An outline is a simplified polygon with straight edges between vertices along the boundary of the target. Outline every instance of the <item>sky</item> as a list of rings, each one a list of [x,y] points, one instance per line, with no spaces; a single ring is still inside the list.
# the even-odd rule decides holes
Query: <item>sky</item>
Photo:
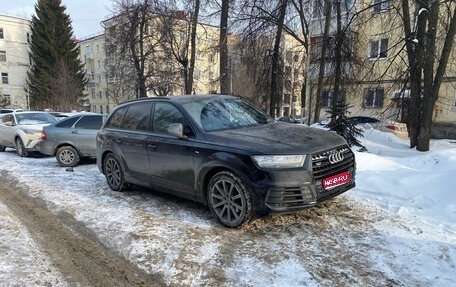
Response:
[[[421,153],[409,148],[408,142],[393,135],[366,127],[362,141],[369,152],[355,152],[357,166],[356,188],[318,206],[297,213],[260,218],[247,227],[233,230],[221,228],[206,209],[187,201],[175,199],[152,192],[133,190],[120,193],[111,191],[95,164],[78,165],[72,173],[59,166],[54,157],[38,158],[20,158],[12,148],[0,153],[0,171],[24,186],[28,195],[39,199],[56,217],[63,212],[72,216],[78,224],[84,224],[102,243],[120,254],[146,272],[162,274],[167,284],[175,286],[291,286],[314,287],[339,286],[422,286],[437,287],[456,286],[456,195],[454,184],[456,169],[456,140],[432,140],[430,151]],[[0,281],[9,286],[58,286],[68,286],[62,276],[20,221],[7,207],[0,202]]]
[[[104,31],[100,23],[100,22],[112,14],[110,8],[112,4],[112,0],[62,0],[62,5],[66,7],[66,13],[71,17],[75,37],[79,39]],[[0,9],[0,14],[22,17],[30,20],[33,13],[34,15],[34,7],[38,0],[1,0]]]

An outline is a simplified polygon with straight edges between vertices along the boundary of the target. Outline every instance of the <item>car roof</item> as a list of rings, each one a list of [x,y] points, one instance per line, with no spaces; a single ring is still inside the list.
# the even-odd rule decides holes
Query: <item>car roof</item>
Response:
[[[238,97],[230,96],[231,95],[209,94],[200,94],[196,95],[192,94],[193,95],[188,95],[166,96],[162,96],[152,97],[140,98],[127,101],[120,104],[121,105],[137,102],[148,101],[165,100],[182,104],[186,103],[202,101],[208,100],[219,99],[238,99]]]
[[[36,113],[43,114],[48,114],[47,112],[39,111],[16,111],[10,114],[38,114]]]

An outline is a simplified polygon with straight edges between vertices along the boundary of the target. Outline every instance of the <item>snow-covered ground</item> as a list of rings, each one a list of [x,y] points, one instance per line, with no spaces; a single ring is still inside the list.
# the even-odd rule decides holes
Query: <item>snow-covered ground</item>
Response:
[[[293,214],[261,218],[246,228],[230,230],[219,227],[205,208],[190,202],[142,190],[134,190],[122,193],[116,193],[108,189],[105,180],[94,164],[79,165],[71,173],[57,165],[55,158],[19,158],[12,149],[0,154],[0,170],[24,185],[28,186],[28,195],[42,199],[53,213],[67,212],[95,233],[104,245],[116,251],[145,271],[163,274],[166,283],[184,286],[456,286],[456,190],[453,176],[456,176],[456,143],[449,140],[433,140],[430,152],[423,153],[407,148],[409,143],[390,134],[368,129],[361,140],[370,152],[356,152],[357,172],[356,179],[357,187],[340,196],[317,207]],[[0,202],[0,286],[67,286],[59,271],[53,269],[50,259],[11,211]]]

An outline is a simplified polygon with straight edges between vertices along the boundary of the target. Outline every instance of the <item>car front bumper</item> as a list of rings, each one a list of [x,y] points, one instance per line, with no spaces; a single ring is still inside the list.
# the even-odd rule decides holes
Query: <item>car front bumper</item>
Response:
[[[351,173],[351,178],[349,182],[331,189],[326,190],[322,188],[322,180],[314,179],[312,172],[307,170],[291,171],[270,171],[264,174],[263,180],[253,183],[254,193],[257,197],[257,210],[263,213],[285,213],[299,210],[314,206],[319,202],[326,200],[341,194],[355,186],[355,179],[354,168],[347,170]]]

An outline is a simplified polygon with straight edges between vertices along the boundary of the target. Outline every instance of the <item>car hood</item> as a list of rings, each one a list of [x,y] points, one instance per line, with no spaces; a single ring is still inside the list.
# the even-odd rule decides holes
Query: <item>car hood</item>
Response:
[[[219,131],[208,133],[206,139],[213,144],[227,145],[231,147],[247,150],[252,153],[265,154],[310,154],[340,146],[346,144],[345,139],[334,133],[324,130],[301,125],[285,123],[273,123],[269,124],[243,128],[230,130]]]

